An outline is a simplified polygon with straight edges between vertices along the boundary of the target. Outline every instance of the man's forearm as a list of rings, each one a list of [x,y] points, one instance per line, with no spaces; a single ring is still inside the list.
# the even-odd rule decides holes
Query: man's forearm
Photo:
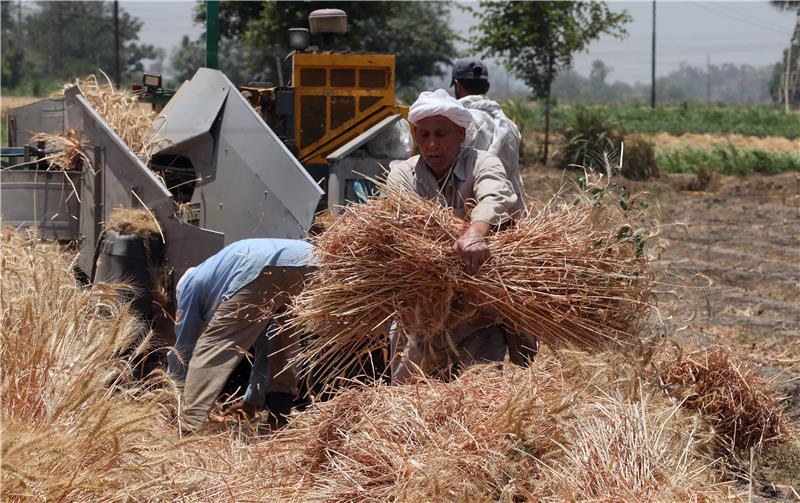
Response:
[[[467,274],[475,274],[489,257],[489,249],[485,239],[492,233],[492,227],[488,222],[480,221],[473,221],[467,229],[456,242],[455,246],[461,253]]]
[[[468,238],[469,239],[478,240],[482,241],[488,236],[492,233],[492,226],[487,222],[478,220],[471,222],[469,227],[462,235],[460,239]]]

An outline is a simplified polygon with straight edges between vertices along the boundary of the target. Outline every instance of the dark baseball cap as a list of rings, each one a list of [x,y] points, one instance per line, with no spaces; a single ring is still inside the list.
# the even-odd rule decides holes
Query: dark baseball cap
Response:
[[[473,57],[458,59],[453,65],[451,87],[455,84],[455,80],[488,80],[488,71],[486,66],[480,59]]]

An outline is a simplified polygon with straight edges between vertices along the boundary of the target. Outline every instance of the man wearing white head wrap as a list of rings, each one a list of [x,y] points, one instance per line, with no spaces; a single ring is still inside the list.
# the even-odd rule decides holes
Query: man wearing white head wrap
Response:
[[[443,89],[438,89],[433,92],[422,92],[409,109],[408,121],[415,125],[419,120],[436,115],[440,115],[445,117],[458,126],[465,129],[469,127],[472,123],[472,116],[469,111],[457,100],[451,96]]]
[[[499,158],[487,152],[464,146],[466,128],[472,123],[472,116],[466,108],[440,88],[434,92],[423,92],[409,110],[409,121],[414,125],[415,139],[421,154],[404,161],[393,161],[387,181],[388,186],[405,188],[453,209],[456,216],[470,220],[469,228],[456,241],[455,246],[461,253],[466,272],[475,275],[489,256],[489,249],[485,238],[523,209],[522,201],[518,198]],[[479,314],[475,318],[455,326],[437,342],[423,339],[411,333],[405,333],[406,343],[402,342],[402,327],[395,327],[392,336],[393,353],[392,377],[395,382],[407,380],[416,367],[426,372],[438,372],[452,365],[464,365],[481,361],[503,361],[506,348],[503,330],[495,325],[493,317]]]

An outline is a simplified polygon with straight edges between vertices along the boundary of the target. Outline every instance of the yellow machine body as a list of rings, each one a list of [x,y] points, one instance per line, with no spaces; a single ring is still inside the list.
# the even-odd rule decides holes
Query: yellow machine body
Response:
[[[364,53],[310,53],[297,53],[293,56],[294,120],[294,137],[300,162],[304,164],[327,164],[327,155],[390,115],[400,114],[407,118],[408,108],[396,106],[395,97],[395,55]]]

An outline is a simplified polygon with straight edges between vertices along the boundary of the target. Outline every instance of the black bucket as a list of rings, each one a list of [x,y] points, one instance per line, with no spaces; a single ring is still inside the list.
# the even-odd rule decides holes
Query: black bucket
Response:
[[[122,282],[134,288],[120,290],[121,301],[130,303],[133,311],[144,321],[152,323],[154,312],[154,300],[153,291],[162,261],[164,246],[159,235],[151,236],[146,240],[137,235],[122,235],[112,231],[106,231],[102,237],[99,245],[92,282]]]

